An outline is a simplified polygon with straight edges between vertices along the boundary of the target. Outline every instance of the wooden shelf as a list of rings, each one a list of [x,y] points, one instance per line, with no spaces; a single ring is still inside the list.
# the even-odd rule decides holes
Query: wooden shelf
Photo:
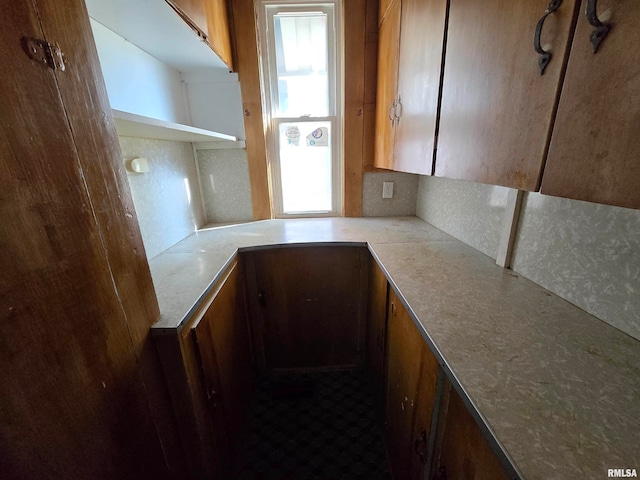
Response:
[[[114,109],[112,110],[118,135],[122,136],[188,142],[214,142],[219,145],[221,145],[216,148],[243,148],[244,142],[238,141],[236,137],[203,129],[156,119]],[[222,144],[229,146],[223,147]]]

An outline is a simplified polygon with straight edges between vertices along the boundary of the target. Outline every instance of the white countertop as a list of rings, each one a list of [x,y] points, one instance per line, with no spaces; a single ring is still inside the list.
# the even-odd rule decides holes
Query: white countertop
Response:
[[[238,249],[280,245],[339,243],[367,245],[400,296],[447,371],[462,390],[521,476],[527,479],[605,479],[609,468],[640,468],[640,342],[614,328],[515,273],[498,267],[490,258],[415,217],[270,220],[197,232],[149,262],[162,317],[153,327],[157,334],[180,327],[204,293],[211,287]]]

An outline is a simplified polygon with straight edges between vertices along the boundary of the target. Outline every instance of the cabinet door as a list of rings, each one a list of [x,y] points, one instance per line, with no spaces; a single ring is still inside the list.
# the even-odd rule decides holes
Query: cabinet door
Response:
[[[205,0],[166,0],[167,3],[200,35],[205,38],[208,36],[207,13],[207,8]]]
[[[435,399],[438,370],[438,363],[408,313],[394,292],[390,290],[387,340],[388,362],[388,377],[385,422],[385,435],[393,479],[422,479],[424,475],[428,439],[430,435],[431,418]]]
[[[509,477],[460,397],[455,390],[450,389],[448,397],[448,407],[441,410],[446,413],[445,425],[443,429],[444,433],[441,446],[437,447],[436,458],[439,459],[436,471],[444,471],[448,479],[489,480],[507,480]]]
[[[396,100],[400,30],[401,0],[394,0],[387,15],[381,25],[379,32],[378,65],[378,78],[376,102],[376,129],[374,167],[389,169],[393,168],[394,133],[395,119],[393,106]]]
[[[393,170],[411,173],[431,175],[432,171],[442,62],[444,32],[446,22],[447,0],[402,0],[402,11],[398,82],[398,100],[399,104],[394,146]]]
[[[224,63],[232,70],[234,69],[233,58],[233,54],[230,35],[229,20],[226,0],[207,0],[206,9],[208,32],[208,42],[211,47]]]
[[[236,264],[223,282],[210,305],[200,320],[193,326],[191,330],[197,356],[201,366],[205,390],[213,420],[217,454],[220,464],[220,471],[232,473],[233,469],[232,460],[239,452],[240,433],[250,405],[253,388],[253,373],[247,315],[242,277]]]
[[[376,399],[381,399],[384,406],[385,388],[385,346],[387,310],[388,283],[384,274],[373,259],[370,259],[369,267],[368,296],[367,334],[368,368],[373,385],[376,392]]]
[[[354,367],[360,365],[361,340],[364,341],[363,323],[366,311],[366,298],[367,272],[365,261],[366,250],[360,247],[326,247],[282,248],[252,252],[255,278],[255,295],[258,300],[255,331],[260,340],[257,345],[262,351],[260,360],[266,370],[317,369],[343,367]]]
[[[589,37],[594,29],[582,13],[586,8],[586,1],[583,2],[575,33],[541,188],[542,193],[633,208],[640,208],[640,123],[638,111],[640,99],[640,4],[637,0],[602,0],[597,3],[598,13],[609,12],[612,17],[606,22],[611,24],[611,30],[595,55]]]
[[[560,84],[560,80],[576,8],[576,0],[565,0],[557,11],[547,17],[540,42],[554,55],[542,76],[538,68],[538,55],[533,48],[534,31],[537,23],[548,5],[549,0],[489,0],[481,2],[470,0],[452,0],[450,8],[443,89],[435,174],[440,176],[506,186],[531,191],[538,189]]]

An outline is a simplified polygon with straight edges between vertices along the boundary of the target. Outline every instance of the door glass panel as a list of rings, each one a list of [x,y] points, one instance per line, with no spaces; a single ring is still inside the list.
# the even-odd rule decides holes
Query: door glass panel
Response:
[[[274,15],[275,53],[277,68],[277,96],[276,117],[322,116],[329,116],[328,44],[327,29],[327,15],[323,13],[292,14],[282,13]]]
[[[332,158],[331,135],[331,122],[309,122],[302,121],[279,123],[279,155],[282,190],[283,213],[316,212],[327,212],[332,210]]]

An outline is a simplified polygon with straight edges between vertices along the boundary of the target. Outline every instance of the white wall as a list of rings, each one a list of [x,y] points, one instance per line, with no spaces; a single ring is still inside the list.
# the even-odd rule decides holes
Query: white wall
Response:
[[[512,269],[516,272],[617,328],[640,340],[640,211],[547,196],[536,193],[526,193],[523,201],[512,260]],[[419,217],[488,255],[494,258],[500,239],[508,188],[440,178],[422,176],[419,182],[417,212]]]
[[[183,79],[186,83],[188,106],[191,114],[191,118],[194,126],[235,136],[240,139],[245,139],[244,122],[241,97],[240,84],[236,73],[209,73],[205,74],[189,73],[183,75]]]
[[[91,24],[110,103],[112,108],[176,123],[189,124],[190,120],[185,100],[184,89],[180,73],[147,53],[91,18]]]

